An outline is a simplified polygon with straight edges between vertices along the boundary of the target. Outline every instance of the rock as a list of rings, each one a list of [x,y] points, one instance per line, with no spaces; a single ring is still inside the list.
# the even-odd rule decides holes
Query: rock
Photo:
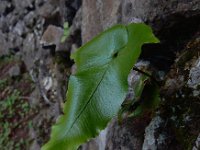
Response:
[[[195,145],[192,150],[199,150],[200,148],[200,134],[199,134],[195,142]]]
[[[6,17],[6,22],[9,28],[9,31],[13,31],[13,28],[17,23],[19,21],[20,15],[16,15],[12,13],[9,13]]]
[[[164,28],[169,28],[175,23],[182,20],[184,18],[186,19],[194,16],[198,16],[200,11],[200,4],[199,0],[193,0],[189,2],[184,0],[178,1],[179,0],[167,1],[163,1],[157,0],[153,1],[149,0],[123,0],[125,1],[117,0],[97,0],[99,1],[93,0],[84,0],[82,6],[82,13],[83,17],[82,26],[82,35],[83,43],[87,42],[93,37],[103,30],[104,30],[110,26],[117,23],[121,23],[125,24],[133,22],[144,22],[150,24],[154,29],[154,30],[158,31]],[[199,20],[198,18],[194,20]]]
[[[36,141],[35,139],[32,144],[30,146],[29,150],[40,150],[42,148],[40,146]]]
[[[36,21],[34,31],[35,34],[40,40],[44,29],[43,26],[45,22],[46,21],[42,18],[38,18]],[[35,45],[40,45],[40,43],[39,43]]]
[[[129,23],[132,19],[133,18],[138,18],[144,21],[145,22],[153,22],[156,20],[163,20],[168,16],[176,14],[181,14],[184,16],[191,16],[198,13],[200,9],[200,3],[198,0],[194,0],[189,2],[183,1],[185,0],[177,1],[179,0],[169,1],[161,1],[157,0],[153,1],[147,0],[139,0],[141,1],[133,0],[124,0],[122,4],[122,23]],[[191,11],[193,11],[193,13],[188,13]]]
[[[82,1],[83,0],[71,0],[71,6],[77,11],[81,5]]]
[[[71,26],[72,23],[75,15],[76,15],[77,11],[81,5],[82,1],[83,0],[69,0],[65,1],[65,3],[64,11],[63,15],[65,19],[69,24]]]
[[[37,107],[40,102],[41,97],[40,92],[38,88],[35,88],[31,94],[30,95],[31,98],[29,100],[29,104],[32,105],[30,106],[34,108]]]
[[[23,40],[22,58],[25,63],[26,66],[28,70],[32,68],[34,65],[35,60],[37,55],[36,56],[37,52],[36,54],[36,50],[35,46],[36,48],[35,41],[36,41],[35,37],[33,33],[29,33],[26,37],[24,41]],[[33,44],[30,44],[31,43]]]
[[[59,12],[59,8],[54,5],[50,4],[52,3],[47,2],[39,9],[38,13],[39,11],[39,15],[45,18],[48,18],[52,16],[53,15],[55,15],[55,13]]]
[[[90,140],[87,144],[83,144],[81,147],[81,150],[105,150],[106,142],[106,138],[107,140],[106,135],[107,137],[108,128],[107,128],[103,130],[102,130],[99,135],[99,136],[94,139]]]
[[[194,64],[194,65],[190,70],[188,83],[187,83],[189,87],[193,89],[200,90],[200,89],[196,89],[198,88],[199,85],[200,87],[200,58],[198,58]]]
[[[32,144],[31,142],[29,150],[40,150],[40,146],[37,141],[37,135],[36,131],[32,128],[30,128],[29,131],[29,135],[32,141]]]
[[[85,43],[98,34],[98,33],[115,24],[118,23],[120,15],[120,7],[121,1],[119,0],[97,0],[99,1],[93,0],[84,0],[82,6],[82,14],[83,18],[82,23],[82,42]]]
[[[0,56],[1,56],[9,54],[9,46],[6,40],[6,36],[0,31]]]
[[[36,20],[37,14],[36,16],[35,12],[32,11],[28,13],[24,18],[25,25],[29,27],[29,28],[33,27],[35,22],[36,22]]]
[[[16,36],[16,34],[12,32],[9,32],[8,35],[8,44],[10,49],[16,49],[20,50],[20,49],[22,46],[23,42],[23,38],[20,36]]]
[[[45,77],[42,82],[43,84],[44,89],[47,91],[48,91],[52,88],[53,84],[53,80],[52,77]]]
[[[8,4],[6,1],[1,1],[0,10],[0,14],[3,14],[4,13],[6,8]]]
[[[29,52],[33,52],[35,49],[35,45],[33,44],[30,45],[30,43],[34,43],[35,41],[35,37],[33,33],[29,33],[26,37],[23,43],[23,51],[28,53]]]
[[[10,77],[14,77],[19,76],[21,72],[20,71],[20,66],[16,64],[17,65],[12,66],[9,70],[9,75]]]
[[[9,26],[8,26],[6,18],[4,16],[0,16],[0,29],[3,33],[7,33],[9,30]]]
[[[27,32],[27,30],[23,21],[19,21],[19,23],[18,21],[13,30],[14,34],[15,33],[20,36],[21,36]]]
[[[165,143],[164,140],[166,139],[166,135],[162,134],[164,135],[157,133],[159,132],[159,128],[164,124],[164,120],[158,116],[154,118],[153,118],[149,125],[146,127],[145,132],[144,142],[142,148],[142,150],[150,150],[148,149],[156,150],[158,149],[158,145],[161,144]],[[159,137],[156,136],[160,135],[159,136]]]
[[[60,43],[63,33],[64,32],[62,28],[52,25],[49,25],[47,29],[45,31],[42,37],[40,42],[43,46],[47,46],[58,45]]]
[[[19,2],[18,0],[13,0],[13,2],[15,6],[15,7],[18,11],[22,10],[20,11],[24,11],[25,8],[30,8],[30,9],[34,7],[33,2],[35,1],[33,0],[23,0]]]
[[[137,71],[133,70],[131,70],[128,76],[128,84],[129,86],[125,101],[123,102],[131,101],[133,100],[135,95],[134,91],[137,87],[136,86],[138,85],[138,81],[141,77],[141,73]],[[139,61],[135,64],[135,68],[136,67],[141,70],[148,70],[148,69],[150,65],[151,64],[147,61]]]
[[[70,33],[73,34],[76,32],[74,31],[81,30],[82,20],[82,8],[80,8],[77,12],[74,18],[73,23],[70,29]]]
[[[134,119],[134,120],[131,118],[127,118],[122,121],[122,123],[117,123],[119,122],[115,119],[108,127],[108,131],[106,143],[106,150],[127,150],[142,149],[143,139],[144,134],[144,130],[147,125],[148,124],[150,119],[148,115],[144,115],[144,116],[140,118],[140,117]]]
[[[45,2],[44,0],[35,0],[35,5],[38,7],[42,6]]]

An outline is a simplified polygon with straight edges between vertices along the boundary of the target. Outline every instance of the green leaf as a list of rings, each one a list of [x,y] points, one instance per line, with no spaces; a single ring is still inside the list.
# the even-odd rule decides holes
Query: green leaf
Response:
[[[141,102],[141,98],[143,90],[145,86],[148,81],[149,79],[150,81],[150,77],[146,75],[141,73],[137,80],[138,81],[135,81],[133,89],[134,93],[134,95],[133,99],[129,99],[124,101],[122,104],[122,106],[118,113],[118,119],[119,123],[121,123],[123,118],[126,117],[131,117],[135,116],[135,112],[137,112],[139,106],[140,108]],[[136,113],[139,114],[141,113]],[[147,71],[146,72],[147,74]],[[149,72],[148,73],[149,75]]]
[[[128,88],[127,78],[130,71],[134,64],[137,60],[141,52],[141,46],[145,43],[157,43],[158,39],[153,34],[151,28],[144,24],[131,24],[127,26],[121,25],[117,25],[105,31],[83,46],[71,56],[74,60],[77,67],[77,71],[75,75],[71,75],[69,82],[67,96],[67,101],[64,107],[64,115],[61,116],[58,121],[53,127],[50,141],[41,149],[45,150],[76,150],[79,146],[81,144],[98,135],[101,130],[105,128],[107,124],[118,112],[122,103],[125,98]]]
[[[141,115],[145,112],[147,111],[151,111],[158,107],[160,103],[160,96],[159,87],[154,83],[151,84],[145,87],[147,88],[144,90],[149,92],[147,93],[145,93],[145,97],[143,99],[144,102],[136,108],[134,112],[131,115],[130,113],[130,117],[133,117]]]
[[[64,31],[63,35],[61,39],[61,43],[65,42],[66,38],[67,39],[69,35],[69,26],[68,22],[65,22],[64,25]]]

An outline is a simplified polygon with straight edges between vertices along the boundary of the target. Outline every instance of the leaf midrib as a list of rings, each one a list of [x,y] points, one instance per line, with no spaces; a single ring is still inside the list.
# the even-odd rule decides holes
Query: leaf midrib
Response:
[[[84,111],[90,102],[93,96],[96,92],[98,88],[102,82],[104,78],[104,75],[105,77],[107,70],[108,72],[108,68],[110,68],[110,66],[113,62],[114,60],[111,55],[111,59],[113,59],[107,64],[105,64],[109,66],[105,69],[105,70],[100,80],[95,89],[89,98],[88,102],[87,102],[76,118],[69,129],[67,131],[65,135],[67,135],[73,127],[76,122],[80,117],[81,115]],[[116,49],[118,50],[123,49],[128,45],[126,44],[127,45],[120,47],[122,48]]]
[[[67,135],[73,127],[76,122],[80,117],[81,115],[84,111],[88,105],[92,98],[96,92],[104,77],[110,65],[107,64],[108,66],[105,70],[100,80],[95,89],[92,93],[91,96],[90,96],[88,101],[78,115],[75,119],[71,126],[67,131],[65,135]]]

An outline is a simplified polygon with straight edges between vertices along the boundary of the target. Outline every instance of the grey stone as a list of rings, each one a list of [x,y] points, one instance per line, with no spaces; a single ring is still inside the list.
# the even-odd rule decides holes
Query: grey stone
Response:
[[[162,134],[164,135],[159,135],[159,137],[156,137],[156,136],[158,133],[160,126],[162,126],[161,124],[165,123],[164,122],[164,120],[158,116],[154,118],[153,118],[149,125],[146,127],[145,132],[144,142],[142,148],[142,150],[149,150],[149,149],[153,150],[157,150],[158,148],[157,144],[161,144],[165,142],[164,141],[166,137],[166,135]]]
[[[0,16],[0,30],[4,33],[8,32],[9,28],[7,21],[7,20],[4,16]]]
[[[123,23],[125,24],[133,22],[145,22],[151,25],[155,30],[159,30],[162,27],[166,27],[172,25],[168,22],[172,23],[177,21],[176,16],[182,16],[186,18],[191,17],[195,15],[199,15],[200,9],[200,1],[198,0],[187,1],[183,0],[173,0],[167,1],[153,0],[155,1],[147,0],[123,0],[125,1],[119,0],[97,0],[99,1],[93,0],[84,0],[82,6],[82,14],[83,18],[82,25],[82,39],[84,43],[88,41],[95,36],[100,32],[105,29],[114,24],[119,23]],[[174,15],[174,20],[169,20],[171,16],[172,19]]]
[[[132,101],[134,99],[135,95],[134,90],[138,87],[136,87],[138,84],[139,79],[142,77],[141,73],[137,72],[139,71],[131,70],[128,76],[128,86],[129,84],[128,92],[126,96],[125,102],[130,101]],[[135,68],[136,67],[141,70],[147,70],[150,65],[150,62],[146,61],[139,61],[135,64]]]
[[[33,8],[33,5],[32,4],[34,0],[23,0],[19,2],[19,0],[13,0],[13,2],[17,10],[19,11],[21,11],[19,10],[24,11],[24,9],[28,7]]]
[[[38,14],[45,18],[48,18],[52,16],[53,14],[54,16],[56,12],[59,12],[59,8],[54,5],[50,4],[52,3],[47,2],[39,9],[38,13],[40,13]]]
[[[30,146],[29,150],[40,150],[42,148],[40,146],[36,141],[35,139],[32,144]]]
[[[36,22],[36,17],[37,17],[36,13],[33,11],[32,11],[28,13],[24,18],[25,25],[31,28],[32,26],[33,28],[34,22],[35,20]]]
[[[21,72],[20,71],[20,66],[16,64],[17,65],[12,66],[9,70],[9,75],[10,77],[14,77],[19,76]]]
[[[27,53],[26,52],[28,53],[29,52],[34,52],[35,48],[34,41],[35,41],[35,37],[33,33],[29,33],[26,37],[23,43],[23,52]],[[29,44],[32,43],[34,44]]]
[[[77,30],[81,30],[82,22],[82,8],[80,8],[77,12],[74,18],[72,26],[70,28],[70,33],[73,34],[75,34],[73,33]]]
[[[36,18],[35,28],[33,29],[36,36],[40,38],[41,38],[43,31],[43,27],[45,20],[42,18],[38,18],[37,20]]]
[[[41,39],[41,44],[45,46],[56,45],[58,45],[60,43],[61,39],[62,36],[64,31],[63,30],[62,28],[52,25],[49,25],[47,29],[45,31]]]
[[[20,36],[21,36],[27,32],[27,27],[26,29],[25,25],[23,21],[18,21],[13,30],[13,32]]]
[[[108,127],[108,130],[106,144],[106,150],[129,150],[142,149],[143,139],[144,134],[144,130],[149,121],[148,120],[145,116],[144,118],[135,118],[137,119],[128,118],[124,119],[120,124],[116,118]]]
[[[13,26],[15,26],[19,20],[20,16],[16,14],[16,15],[12,13],[9,13],[6,17],[6,22],[8,26],[10,31],[14,30],[13,29]]]
[[[13,49],[14,48],[21,48],[21,47],[23,43],[23,38],[20,36],[19,36],[12,32],[9,32],[8,35],[8,42],[9,48]]]
[[[40,6],[48,0],[35,0],[35,4],[36,6]]]
[[[189,75],[189,79],[187,83],[189,87],[193,89],[193,96],[199,96],[200,94],[200,58],[199,58],[195,61],[194,65],[190,70]]]
[[[198,59],[197,59],[195,63],[194,64],[194,65],[190,70],[188,83],[187,83],[190,88],[197,89],[198,86],[200,86],[200,58]]]
[[[40,99],[41,97],[40,92],[38,88],[35,88],[31,94],[30,95],[29,104],[32,105],[30,106],[34,108],[35,107],[40,103]],[[35,82],[34,80],[33,82]]]
[[[33,140],[31,144],[30,145],[29,150],[40,150],[40,146],[37,141],[37,135],[36,131],[32,128],[30,128],[29,131],[29,135],[32,140]]]
[[[0,31],[0,56],[1,56],[9,54],[9,46],[6,40],[6,36]]]
[[[161,0],[163,1],[157,0],[152,1],[150,0],[124,0],[122,4],[122,23],[130,23],[133,18],[137,18],[143,21],[143,22],[147,22],[154,26],[154,27],[159,26],[157,22],[157,25],[154,24],[158,21],[163,21],[163,20],[167,21],[167,17],[171,16],[175,16],[175,14],[178,14],[183,16],[187,18],[192,16],[195,14],[199,14],[200,8],[200,1],[198,0],[187,1],[183,0],[173,0],[167,1]]]
[[[80,36],[81,32],[82,18],[82,9],[80,8],[76,13],[75,18],[74,16],[73,22],[69,29],[69,34],[65,41],[63,42],[58,43],[56,47],[56,51],[69,51],[74,52],[72,51],[76,49],[80,46],[81,42],[81,34]]]
[[[36,40],[34,34],[30,33],[26,36],[26,37],[24,41],[23,40],[22,58],[25,63],[26,66],[28,70],[32,68],[34,65],[36,54],[37,54],[36,51],[35,46],[36,48],[35,41]]]
[[[100,32],[117,23],[118,23],[120,15],[120,7],[121,1],[119,0],[97,0],[99,1],[93,0],[84,0],[82,6],[82,14],[83,18],[82,23],[82,39],[83,43],[85,43],[95,36]]]
[[[1,1],[0,8],[0,14],[3,14],[4,13],[6,8],[8,4],[6,1]]]
[[[42,82],[43,86],[46,91],[48,91],[52,88],[53,84],[53,80],[52,77],[48,76],[46,77],[42,80]]]
[[[200,134],[199,134],[195,142],[195,146],[191,149],[194,150],[199,150],[200,148]]]
[[[91,140],[87,143],[82,145],[81,148],[81,150],[105,150],[106,144],[106,139],[107,141],[106,135],[107,137],[108,128],[107,128],[103,130],[102,130],[99,135],[99,136]]]

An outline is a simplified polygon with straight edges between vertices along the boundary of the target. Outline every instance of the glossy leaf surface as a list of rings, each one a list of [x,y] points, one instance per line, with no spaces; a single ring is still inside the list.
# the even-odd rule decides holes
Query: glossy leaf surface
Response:
[[[105,31],[83,46],[72,55],[73,58],[77,67],[77,71],[75,75],[71,75],[68,86],[67,99],[64,109],[64,114],[59,118],[57,123],[53,127],[50,141],[41,149],[45,150],[76,150],[79,146],[81,144],[98,135],[101,130],[105,128],[107,124],[118,112],[122,103],[125,98],[128,88],[127,78],[130,71],[134,64],[137,60],[141,52],[141,46],[145,43],[157,43],[158,39],[153,34],[151,29],[147,25],[139,23],[141,24],[131,24],[126,26],[122,25],[117,25]]]

